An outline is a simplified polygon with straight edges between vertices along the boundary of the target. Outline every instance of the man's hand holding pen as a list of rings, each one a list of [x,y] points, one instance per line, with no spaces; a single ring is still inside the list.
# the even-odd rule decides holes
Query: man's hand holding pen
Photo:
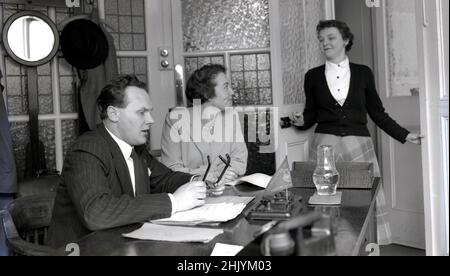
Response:
[[[225,165],[222,170],[220,175],[212,174],[210,176],[209,172],[211,168],[211,160],[210,156],[207,156],[208,164],[207,170],[203,176],[203,180],[206,184],[208,188],[210,193],[214,196],[218,196],[222,195],[225,189],[225,183],[227,183],[236,180],[238,176],[237,172],[231,166],[231,159],[228,153],[225,158],[219,155],[219,158],[223,163]]]
[[[235,169],[231,167],[229,167],[225,172],[223,175],[222,179],[218,182],[217,181],[218,178],[216,177],[215,176],[213,180],[206,180],[206,183],[208,187],[210,193],[214,196],[218,196],[222,195],[225,189],[225,184],[234,181],[239,177]]]

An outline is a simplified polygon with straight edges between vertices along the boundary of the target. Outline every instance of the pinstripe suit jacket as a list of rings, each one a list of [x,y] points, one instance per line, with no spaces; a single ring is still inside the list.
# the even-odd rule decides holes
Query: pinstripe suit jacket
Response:
[[[47,244],[54,247],[64,246],[69,243],[75,242],[81,237],[91,232],[167,217],[171,215],[172,208],[170,199],[167,193],[174,193],[176,189],[190,181],[191,175],[172,171],[153,158],[143,146],[136,149],[143,165],[151,170],[150,183],[147,187],[139,187],[137,182],[136,191],[141,191],[135,198],[127,165],[119,147],[103,126],[94,131],[86,133],[77,140],[67,154],[62,174],[62,180],[57,193]]]

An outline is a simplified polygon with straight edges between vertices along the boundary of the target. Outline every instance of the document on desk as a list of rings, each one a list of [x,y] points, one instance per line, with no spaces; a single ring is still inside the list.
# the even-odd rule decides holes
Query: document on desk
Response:
[[[252,184],[261,188],[266,189],[272,178],[271,176],[265,174],[259,173],[255,173],[257,174],[254,174],[242,177],[232,182],[226,183],[225,185],[231,186],[235,186],[246,182]]]
[[[211,252],[211,256],[218,256],[222,257],[231,256],[235,256],[245,247],[241,246],[232,245],[217,243],[214,248],[212,254]]]
[[[174,213],[170,218],[150,221],[155,224],[178,225],[191,225],[208,224],[226,222],[237,217],[254,198],[254,197],[224,196],[219,197],[210,197],[206,199],[206,204],[187,211]]]
[[[121,235],[128,238],[143,240],[163,241],[174,242],[189,242],[204,243],[208,243],[212,240],[217,236],[223,233],[223,229],[216,229],[193,227],[168,226],[164,225],[158,225],[149,223],[145,223],[141,228],[135,231],[125,234]]]

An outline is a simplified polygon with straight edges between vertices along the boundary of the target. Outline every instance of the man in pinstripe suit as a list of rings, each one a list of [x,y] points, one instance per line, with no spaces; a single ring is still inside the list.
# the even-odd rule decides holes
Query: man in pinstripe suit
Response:
[[[75,142],[66,157],[62,174],[62,180],[56,196],[52,222],[49,231],[48,245],[55,247],[63,246],[75,242],[81,237],[91,232],[157,219],[169,217],[176,212],[190,209],[204,204],[206,196],[206,185],[202,182],[191,182],[195,177],[186,173],[173,172],[153,158],[145,148],[145,144],[148,138],[150,125],[154,122],[150,112],[152,108],[151,100],[145,89],[146,85],[138,80],[135,76],[127,75],[115,79],[103,89],[97,101],[103,123],[96,131],[86,133]]]

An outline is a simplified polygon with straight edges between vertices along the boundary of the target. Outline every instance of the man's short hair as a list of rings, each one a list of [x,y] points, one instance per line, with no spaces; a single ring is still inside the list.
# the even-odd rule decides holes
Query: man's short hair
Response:
[[[189,79],[186,86],[186,97],[188,101],[189,106],[192,106],[194,100],[201,100],[202,104],[207,102],[215,96],[215,87],[217,84],[214,79],[221,73],[226,74],[226,69],[223,65],[217,64],[208,64],[199,69],[195,71]]]
[[[323,29],[333,27],[337,28],[341,34],[344,40],[348,40],[349,42],[346,47],[346,52],[348,52],[351,50],[354,43],[354,35],[348,25],[344,22],[336,20],[321,20],[317,26],[317,34],[319,34]]]
[[[135,75],[129,74],[131,75],[124,75],[120,76],[113,80],[105,86],[102,90],[100,95],[97,100],[97,104],[100,111],[101,120],[104,120],[108,117],[107,112],[108,107],[113,106],[118,108],[122,108],[126,107],[125,96],[126,96],[125,91],[128,86],[137,87],[142,89],[146,89],[146,84],[138,79]]]

